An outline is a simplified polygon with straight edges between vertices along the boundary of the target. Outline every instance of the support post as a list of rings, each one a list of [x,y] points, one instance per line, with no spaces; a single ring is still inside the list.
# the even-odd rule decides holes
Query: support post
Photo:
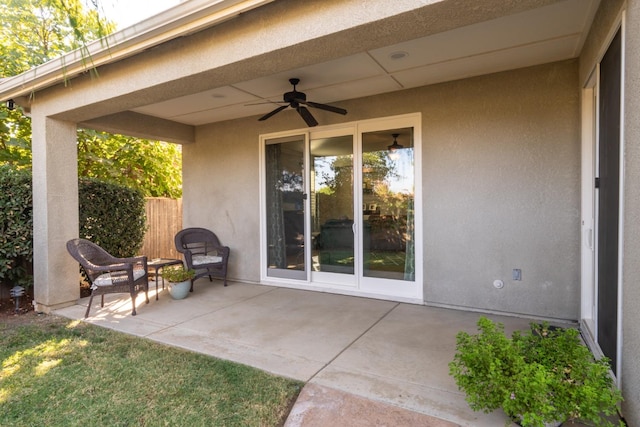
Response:
[[[34,112],[32,119],[33,226],[34,252],[34,306],[37,311],[46,312],[74,304],[80,296],[78,265],[66,252],[66,241],[78,237],[79,229],[76,124],[52,119]]]

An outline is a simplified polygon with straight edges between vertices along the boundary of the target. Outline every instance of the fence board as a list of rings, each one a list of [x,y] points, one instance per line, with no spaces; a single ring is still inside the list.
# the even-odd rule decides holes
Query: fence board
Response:
[[[146,198],[146,210],[148,230],[146,232],[141,253],[145,255],[150,259],[157,258],[181,258],[180,254],[176,251],[174,243],[174,236],[182,227],[182,199],[156,198]]]

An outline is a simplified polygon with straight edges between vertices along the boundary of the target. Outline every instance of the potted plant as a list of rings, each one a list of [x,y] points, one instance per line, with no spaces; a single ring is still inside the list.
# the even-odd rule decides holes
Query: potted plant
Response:
[[[617,405],[622,399],[621,394],[613,383],[608,358],[595,360],[588,348],[581,343],[578,330],[571,328],[550,328],[548,324],[531,324],[531,330],[524,332],[515,331],[511,338],[505,336],[503,324],[494,322],[482,316],[478,322],[478,334],[458,333],[454,360],[449,364],[450,372],[459,388],[466,393],[466,399],[473,410],[488,413],[500,408],[514,421],[524,427],[543,427],[573,420],[589,421],[598,426],[614,426],[606,417],[617,413]]]
[[[195,276],[195,270],[191,269],[187,269],[182,265],[176,265],[163,268],[162,273],[163,278],[168,281],[168,289],[171,296],[175,299],[182,299],[186,297],[191,287],[191,281]]]

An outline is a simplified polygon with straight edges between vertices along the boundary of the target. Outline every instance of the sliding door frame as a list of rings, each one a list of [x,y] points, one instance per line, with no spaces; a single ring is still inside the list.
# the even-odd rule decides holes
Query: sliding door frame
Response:
[[[420,112],[402,115],[379,118],[328,126],[320,126],[309,129],[300,129],[260,135],[259,157],[260,185],[260,278],[261,284],[368,297],[405,302],[423,304],[423,230],[422,217],[423,213],[422,200],[422,118]],[[357,253],[355,269],[355,284],[327,283],[312,280],[311,251],[310,196],[305,199],[305,210],[307,218],[305,222],[305,233],[306,239],[305,250],[306,276],[305,280],[282,277],[275,277],[268,275],[268,264],[266,219],[267,211],[265,190],[266,180],[265,148],[267,141],[297,135],[304,136],[306,142],[304,167],[305,173],[305,194],[310,195],[310,183],[309,146],[312,135],[326,134],[335,135],[342,133],[354,136],[354,206],[362,206],[362,134],[368,132],[382,131],[396,128],[413,128],[414,170],[414,208],[415,276],[413,281],[405,281],[368,277],[364,277],[362,267],[362,231],[356,227],[355,249]],[[362,224],[362,212],[354,208],[356,224]]]

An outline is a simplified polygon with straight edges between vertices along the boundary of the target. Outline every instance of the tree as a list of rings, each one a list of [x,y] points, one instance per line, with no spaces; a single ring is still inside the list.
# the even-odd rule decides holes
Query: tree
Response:
[[[181,198],[181,151],[179,145],[138,139],[121,135],[115,135],[83,129],[79,130],[78,141],[78,172],[79,176],[99,179],[108,182],[119,184],[142,191],[145,196]]]
[[[3,61],[0,65],[0,77],[8,77],[16,75],[74,49],[86,49],[86,44],[115,30],[115,24],[100,18],[98,0],[91,0],[91,8],[85,8],[82,0],[0,0],[0,14],[3,18],[3,24],[0,28],[0,51]],[[181,150],[177,145],[162,142],[143,140],[125,136],[98,132],[86,129],[78,129],[78,164],[79,176],[96,178],[104,181],[128,186],[142,191],[145,196],[163,196],[175,198],[181,197]],[[11,111],[4,105],[0,105],[0,164],[9,164],[18,169],[27,169],[31,167],[31,121],[18,109]],[[87,53],[87,70],[95,72],[91,65],[90,58]]]
[[[80,0],[0,0],[0,13],[3,17],[3,24],[0,30],[0,51],[4,60],[1,66],[1,73],[3,77],[16,75],[74,49],[85,48],[87,43],[110,33],[115,29],[115,24],[100,18],[97,4],[94,0],[94,8],[86,10]]]

